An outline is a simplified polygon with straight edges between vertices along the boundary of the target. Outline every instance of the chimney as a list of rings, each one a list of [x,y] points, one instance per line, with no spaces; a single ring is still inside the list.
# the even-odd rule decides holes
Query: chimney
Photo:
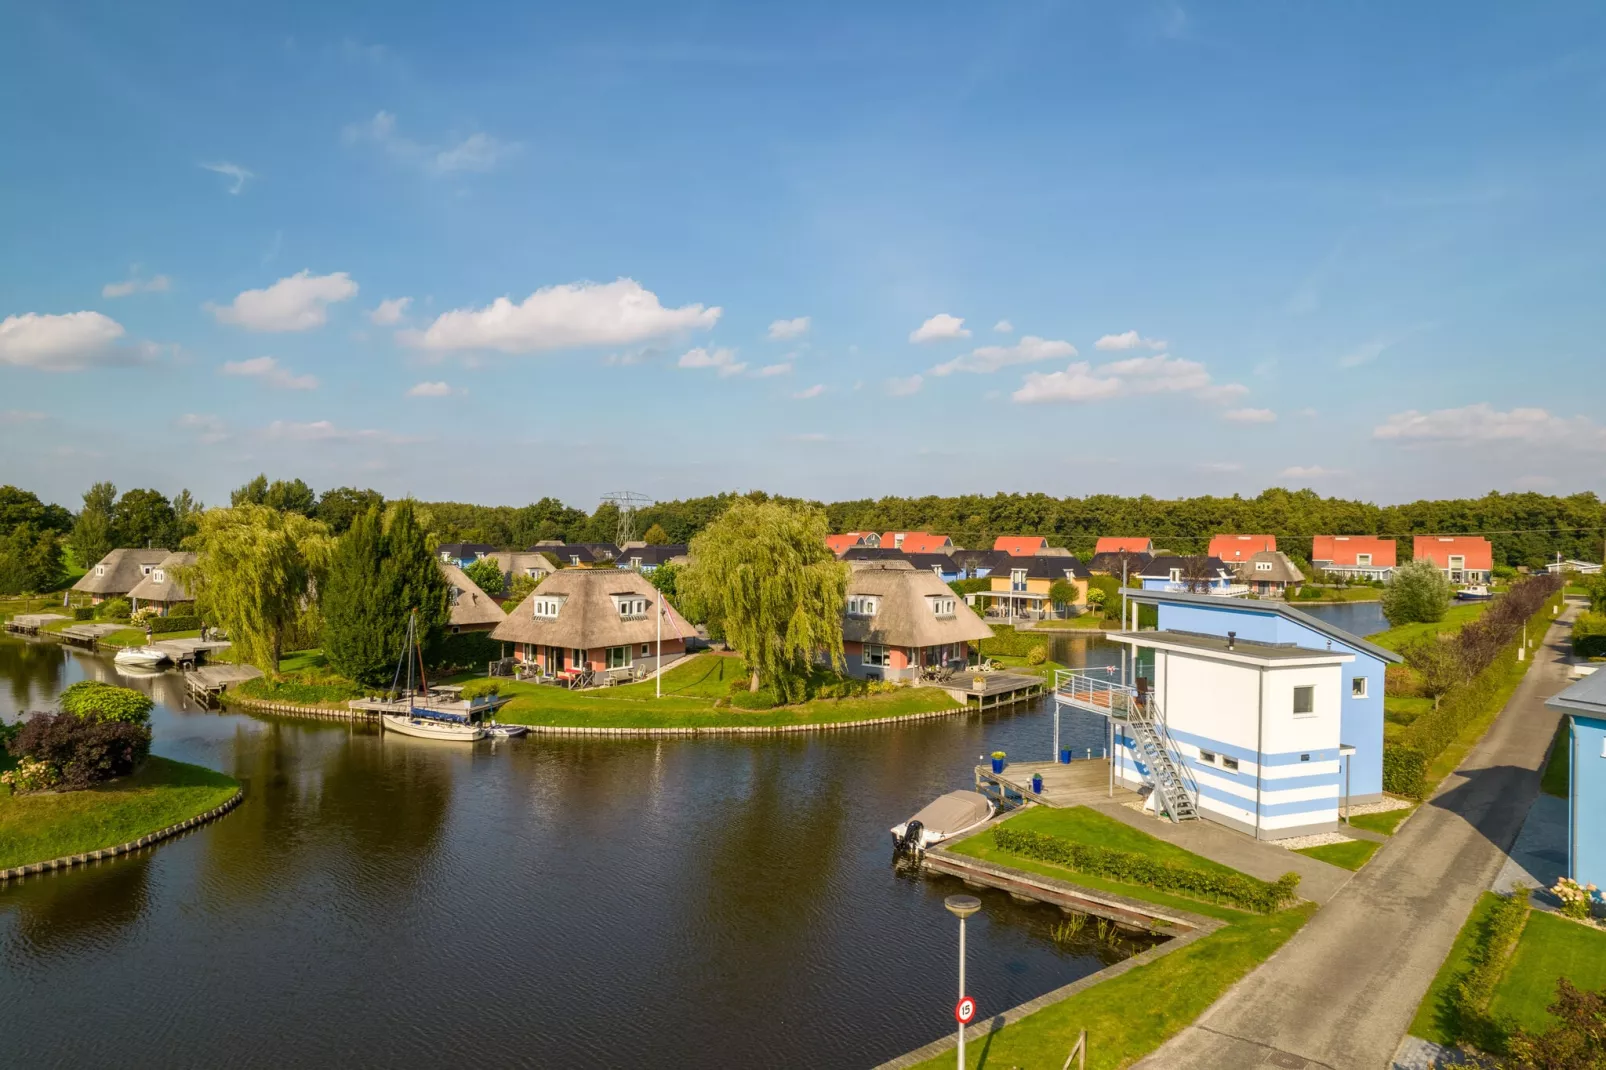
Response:
[[[1235,647],[1236,631],[1227,631],[1227,649],[1232,651]]]

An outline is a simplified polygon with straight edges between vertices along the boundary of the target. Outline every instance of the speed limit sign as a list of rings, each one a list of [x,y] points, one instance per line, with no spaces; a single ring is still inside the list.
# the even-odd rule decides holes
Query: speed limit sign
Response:
[[[968,1024],[975,1017],[976,1007],[974,999],[968,996],[962,996],[955,1006],[954,1015],[957,1022],[962,1025]]]

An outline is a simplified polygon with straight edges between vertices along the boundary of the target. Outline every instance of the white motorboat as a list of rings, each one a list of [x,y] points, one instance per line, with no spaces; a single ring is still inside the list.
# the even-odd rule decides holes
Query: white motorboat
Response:
[[[385,730],[419,738],[471,742],[484,738],[486,731],[477,725],[446,720],[431,716],[428,711],[414,708],[410,714],[383,714],[380,719]]]
[[[1483,601],[1492,599],[1493,595],[1486,585],[1478,584],[1460,588],[1455,595],[1455,599],[1466,601]]]
[[[487,737],[493,739],[501,739],[516,738],[522,736],[528,732],[528,726],[515,724],[507,725],[492,722],[481,725]]]
[[[170,660],[168,653],[160,648],[149,646],[142,647],[129,647],[118,651],[114,657],[114,663],[125,666],[152,667],[162,664]]]
[[[901,853],[918,853],[944,840],[959,836],[978,828],[990,820],[996,810],[993,800],[978,792],[967,790],[956,790],[939,797],[905,822],[891,828],[895,848]]]

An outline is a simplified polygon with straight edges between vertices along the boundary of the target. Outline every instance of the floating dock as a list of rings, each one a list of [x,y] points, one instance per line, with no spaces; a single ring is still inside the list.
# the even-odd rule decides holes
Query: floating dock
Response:
[[[94,649],[100,640],[116,632],[124,630],[132,626],[126,623],[94,623],[90,622],[73,625],[50,634],[68,643],[84,646],[89,649]]]
[[[976,709],[983,710],[1034,698],[1044,693],[1046,681],[1040,676],[995,671],[985,673],[965,672],[957,674],[952,681],[936,684],[957,701],[969,706],[974,699]],[[984,682],[980,688],[974,686],[977,678]]]
[[[39,613],[35,614],[20,614],[9,619],[5,625],[7,631],[17,634],[37,636],[43,627],[51,623],[71,619],[65,615],[53,613]]]
[[[1009,762],[1002,773],[994,773],[989,765],[975,766],[976,791],[1004,798],[1012,797],[1052,807],[1067,807],[1108,802],[1113,794],[1110,782],[1110,763],[1107,758],[1078,759],[1069,763],[1047,762]],[[1042,791],[1033,791],[1031,785],[1034,774],[1042,776]],[[1113,790],[1130,797],[1134,795],[1129,789],[1117,783]]]
[[[219,664],[215,665],[201,665],[184,675],[185,682],[192,696],[203,702],[216,697],[226,690],[229,685],[262,676],[261,671],[253,666],[245,665]]]

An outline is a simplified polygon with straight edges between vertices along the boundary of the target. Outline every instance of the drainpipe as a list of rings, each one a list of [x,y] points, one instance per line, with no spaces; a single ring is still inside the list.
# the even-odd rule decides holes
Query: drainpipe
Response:
[[[1266,671],[1263,666],[1259,671],[1259,683],[1257,695],[1257,736],[1256,759],[1256,811],[1255,836],[1257,840],[1261,839],[1262,825],[1262,790],[1264,755],[1263,746],[1264,712],[1264,692]]]
[[[1578,788],[1577,784],[1578,752],[1577,735],[1574,722],[1569,718],[1568,730],[1569,738],[1569,788],[1570,800],[1568,820],[1569,825],[1568,836],[1569,849],[1568,854],[1568,876],[1576,880],[1578,871],[1576,858],[1577,850],[1577,822]]]

